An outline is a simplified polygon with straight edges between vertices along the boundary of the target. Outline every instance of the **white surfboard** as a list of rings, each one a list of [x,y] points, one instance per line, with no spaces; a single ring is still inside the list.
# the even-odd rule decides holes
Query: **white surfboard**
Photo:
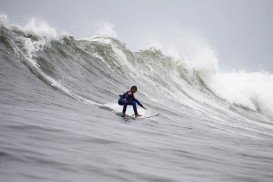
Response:
[[[154,117],[159,116],[159,113],[155,113],[147,115],[143,115],[139,117],[135,117],[134,115],[127,115],[126,113],[124,117],[122,112],[116,112],[116,114],[125,118],[134,119],[145,119]]]

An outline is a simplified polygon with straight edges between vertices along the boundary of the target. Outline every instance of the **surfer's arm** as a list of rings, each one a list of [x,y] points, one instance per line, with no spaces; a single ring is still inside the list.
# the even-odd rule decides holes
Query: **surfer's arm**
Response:
[[[133,98],[136,103],[143,108],[146,109],[137,99]]]

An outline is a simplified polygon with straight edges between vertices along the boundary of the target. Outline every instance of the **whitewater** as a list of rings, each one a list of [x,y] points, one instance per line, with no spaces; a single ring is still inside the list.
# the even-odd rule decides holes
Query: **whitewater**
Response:
[[[218,61],[213,50],[207,47],[183,58],[170,55],[162,49],[155,47],[134,51],[130,50],[122,41],[115,37],[103,36],[96,36],[86,39],[77,39],[70,35],[61,35],[53,28],[46,24],[33,20],[24,27],[10,24],[5,16],[1,16],[0,21],[0,152],[0,181],[84,181],[211,181],[273,181],[273,75],[263,71],[250,73],[245,71],[221,72],[218,67]],[[128,90],[133,85],[139,86],[136,96],[148,109],[138,108],[140,114],[147,115],[154,113],[161,113],[156,117],[137,120],[123,118],[117,115],[123,108],[117,104],[118,96]],[[128,106],[127,110],[129,114],[133,113],[132,108]]]

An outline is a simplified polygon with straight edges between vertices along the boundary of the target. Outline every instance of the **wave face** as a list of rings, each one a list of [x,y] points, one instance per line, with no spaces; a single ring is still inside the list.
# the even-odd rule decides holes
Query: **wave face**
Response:
[[[34,19],[25,27],[10,25],[5,17],[1,17],[0,48],[0,90],[1,121],[0,157],[4,168],[0,168],[1,180],[10,181],[56,181],[60,180],[77,181],[163,181],[200,181],[205,177],[210,181],[229,180],[246,181],[252,180],[265,181],[272,179],[273,161],[272,147],[273,127],[273,98],[270,93],[273,89],[273,76],[267,73],[248,73],[244,72],[228,73],[220,73],[217,68],[217,61],[215,57],[199,57],[203,62],[194,63],[164,55],[160,49],[152,48],[133,52],[127,48],[125,44],[115,38],[99,36],[88,39],[77,40],[71,36],[58,36],[55,30],[44,24],[37,25]],[[131,85],[138,85],[137,97],[149,109],[145,111],[140,108],[139,113],[146,114],[159,112],[161,116],[142,120],[124,120],[112,112],[123,109],[117,105],[118,95],[129,89]],[[127,111],[132,113],[132,108]]]

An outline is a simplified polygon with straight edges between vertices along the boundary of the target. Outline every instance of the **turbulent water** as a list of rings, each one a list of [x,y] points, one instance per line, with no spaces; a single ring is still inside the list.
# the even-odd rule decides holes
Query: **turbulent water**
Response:
[[[133,181],[273,181],[273,98],[271,94],[273,89],[273,76],[267,73],[248,73],[244,72],[230,73],[220,73],[209,61],[206,65],[192,66],[182,59],[177,59],[165,55],[158,49],[152,48],[135,52],[130,50],[119,39],[103,36],[79,40],[69,36],[50,36],[40,29],[23,28],[9,24],[2,16],[0,23],[0,121],[0,181]],[[139,86],[136,96],[148,109],[137,108],[142,115],[161,113],[157,117],[135,120],[122,118],[114,113],[122,109],[117,103],[118,96],[128,90],[133,85]],[[128,108],[128,113],[132,113],[132,108]]]

